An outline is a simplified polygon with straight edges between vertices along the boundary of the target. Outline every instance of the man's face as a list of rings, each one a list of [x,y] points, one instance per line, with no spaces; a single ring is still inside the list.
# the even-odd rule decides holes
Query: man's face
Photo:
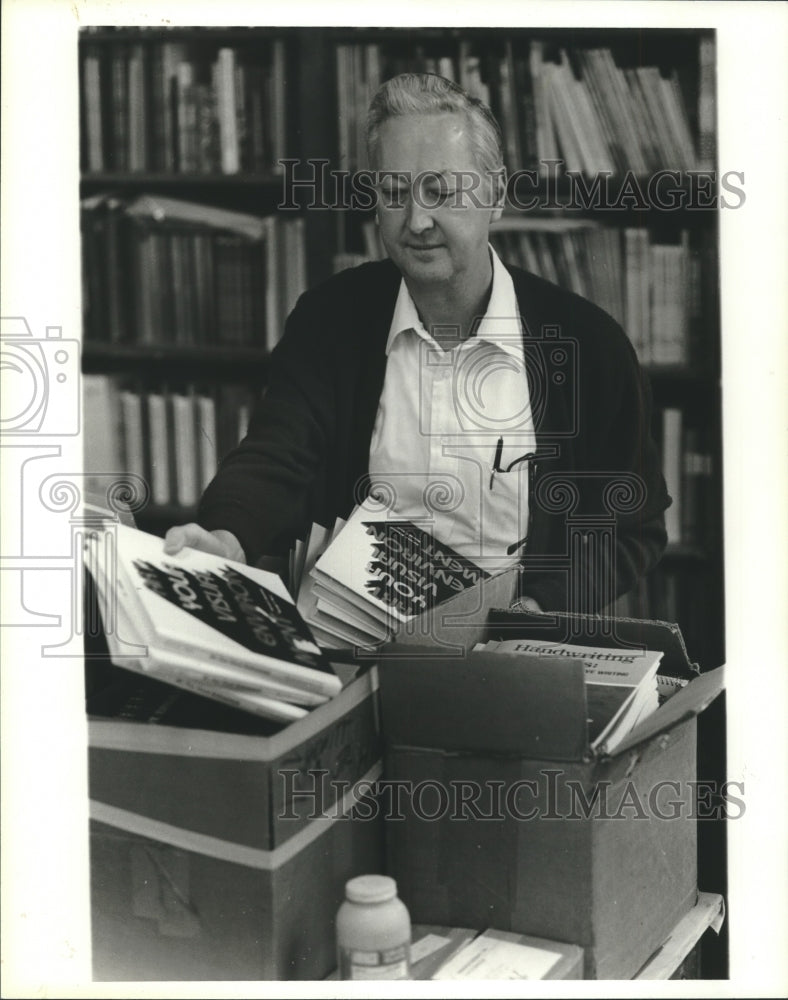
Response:
[[[467,120],[463,113],[448,113],[402,116],[386,120],[380,128],[376,167],[380,176],[378,217],[382,239],[390,257],[406,278],[416,285],[455,283],[488,266],[488,235],[491,221],[500,217],[501,209],[491,207],[494,187],[489,177],[481,175],[469,141]]]

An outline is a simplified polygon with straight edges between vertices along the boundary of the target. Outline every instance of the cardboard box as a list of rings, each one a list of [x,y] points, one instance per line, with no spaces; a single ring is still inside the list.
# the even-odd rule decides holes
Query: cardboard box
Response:
[[[339,696],[269,738],[144,724],[113,719],[92,719],[89,724],[89,767],[91,830],[91,891],[95,979],[104,980],[171,980],[320,979],[335,966],[334,920],[348,878],[383,869],[381,821],[366,818],[354,804],[380,773],[380,747],[375,676],[369,673],[349,684]]]
[[[633,731],[609,758],[593,756],[588,746],[583,665],[571,659],[531,660],[524,671],[521,657],[479,652],[451,658],[434,649],[391,648],[379,664],[386,781],[402,784],[386,823],[389,867],[414,922],[506,930],[575,944],[585,949],[585,978],[631,978],[659,946],[697,899],[697,829],[692,782],[696,775],[696,717],[722,689],[721,669],[697,677],[676,642],[676,629],[648,627],[650,649],[660,636],[670,649],[669,662],[696,678]],[[548,638],[533,616],[492,615],[491,637]],[[576,642],[588,644],[587,635],[578,635]]]

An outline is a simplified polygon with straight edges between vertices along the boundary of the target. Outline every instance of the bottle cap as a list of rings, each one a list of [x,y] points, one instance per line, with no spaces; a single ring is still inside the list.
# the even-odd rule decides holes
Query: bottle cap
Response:
[[[396,881],[392,878],[380,875],[362,875],[348,881],[345,888],[346,898],[351,902],[372,904],[385,902],[396,897],[397,893]]]

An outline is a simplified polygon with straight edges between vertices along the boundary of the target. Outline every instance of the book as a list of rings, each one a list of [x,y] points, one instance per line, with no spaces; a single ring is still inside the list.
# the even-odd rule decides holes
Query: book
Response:
[[[682,433],[683,414],[681,410],[675,407],[666,407],[662,412],[662,451],[663,473],[668,491],[672,499],[672,503],[665,513],[665,521],[668,543],[680,543],[682,539]]]
[[[399,627],[448,599],[490,577],[490,573],[435,538],[412,521],[396,519],[374,502],[368,502],[355,508],[347,523],[316,562],[311,574],[316,584],[318,619],[323,630],[331,631],[330,615],[366,636],[370,644],[381,642],[393,635]],[[347,641],[348,630],[343,628],[339,637]]]
[[[120,427],[121,421],[120,396],[115,379],[109,375],[85,374],[82,379],[84,412],[83,435],[84,470],[87,489],[102,492],[101,484],[108,476],[117,475],[123,468]]]
[[[200,492],[204,491],[215,475],[218,468],[218,442],[215,400],[211,397],[206,395],[197,395],[196,400],[196,429],[199,457],[199,488]]]
[[[512,639],[480,643],[474,648],[486,651],[511,654],[519,653],[546,658],[569,657],[583,660],[588,714],[588,737],[590,749],[599,753],[611,753],[637,723],[658,709],[660,703],[656,677],[663,653],[659,651],[600,648],[546,640],[531,640]]]
[[[91,47],[86,49],[82,64],[82,85],[84,98],[83,113],[83,127],[86,133],[86,165],[89,172],[101,172],[104,168],[104,141],[101,78],[101,51]]]
[[[200,485],[198,481],[198,457],[195,420],[195,409],[193,397],[173,392],[171,399],[174,429],[175,495],[178,504],[185,507],[196,506],[200,495]]]
[[[112,543],[109,532],[87,540],[85,560],[98,589],[111,659],[117,665],[268,718],[286,721],[302,717],[309,708],[323,703],[342,689],[342,684],[312,636],[280,579],[274,574],[188,548],[171,557],[164,554],[161,539],[122,525],[112,530],[116,548],[114,559],[106,556]],[[101,566],[116,566],[114,577]]]
[[[207,668],[194,658],[179,655],[170,651],[162,653],[150,644],[138,658],[130,656],[125,648],[118,643],[117,635],[133,636],[136,624],[122,599],[115,612],[113,626],[108,628],[107,623],[112,620],[109,604],[112,592],[105,575],[98,571],[96,575],[99,597],[99,605],[111,660],[129,671],[143,675],[183,691],[202,696],[243,711],[282,723],[287,723],[305,717],[309,710],[291,702],[293,690],[251,681],[250,677],[240,676],[230,667],[214,664]],[[322,698],[313,703],[318,704],[328,699]],[[95,558],[91,570],[96,573]],[[125,596],[121,588],[117,587],[121,597]]]
[[[125,470],[144,479],[147,470],[143,410],[143,399],[140,393],[127,389],[120,392],[121,419],[124,466]]]
[[[146,83],[148,79],[146,49],[144,45],[132,45],[128,63],[128,81],[129,149],[128,166],[130,171],[135,172],[144,171],[148,160],[146,117],[146,109],[148,104]]]
[[[164,393],[152,392],[147,395],[150,472],[152,499],[156,505],[166,505],[172,501],[173,495],[171,476],[171,467],[170,428],[168,399]]]
[[[699,39],[699,78],[697,112],[698,138],[698,161],[697,166],[699,170],[709,171],[714,169],[715,159],[716,106],[715,97],[715,41],[713,35]]]
[[[544,979],[562,957],[561,947],[567,947],[556,943],[553,950],[535,946],[533,940],[514,933],[489,929],[459,949],[432,976],[432,980],[535,980]]]
[[[219,50],[215,66],[214,87],[216,93],[221,155],[221,166],[223,174],[233,174],[239,172],[239,150],[237,129],[236,98],[234,79],[236,63],[234,49],[226,47]]]

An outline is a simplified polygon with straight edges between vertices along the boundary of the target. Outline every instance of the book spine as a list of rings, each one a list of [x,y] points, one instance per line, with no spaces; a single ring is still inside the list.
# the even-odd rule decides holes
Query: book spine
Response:
[[[664,265],[666,248],[660,245],[651,245],[648,249],[648,267],[651,278],[652,291],[650,315],[651,325],[651,362],[658,365],[665,364],[667,360],[666,342]]]
[[[668,543],[679,543],[682,539],[681,527],[682,523],[682,410],[668,406],[662,413],[663,442],[663,473],[668,491],[674,501],[665,513],[665,521]]]
[[[153,502],[158,505],[166,505],[171,502],[169,436],[166,398],[162,393],[153,392],[148,394],[147,402],[150,439],[150,470]]]
[[[213,251],[210,235],[204,232],[194,233],[193,247],[195,256],[195,262],[197,305],[195,340],[199,345],[209,345],[216,342],[216,326],[215,283]]]
[[[147,103],[146,83],[147,79],[145,48],[141,45],[134,45],[131,50],[128,67],[129,117],[129,170],[133,172],[141,172],[146,169],[148,160],[146,111]]]
[[[175,450],[176,494],[177,503],[184,507],[195,506],[199,498],[199,490],[197,476],[197,446],[195,434],[195,413],[193,397],[175,393],[172,396]]]
[[[543,175],[548,171],[545,160],[554,160],[558,158],[558,152],[549,105],[549,98],[545,85],[545,77],[544,44],[540,41],[531,41],[529,51],[529,67],[531,76],[534,99],[539,166],[540,171]]]
[[[670,131],[677,158],[675,168],[683,170],[691,170],[695,168],[696,158],[694,144],[690,131],[680,89],[676,78],[673,74],[668,80],[663,77],[659,78],[660,92],[665,112],[667,126]]]
[[[197,322],[197,304],[200,293],[198,286],[198,277],[196,269],[194,247],[196,242],[197,234],[191,231],[179,234],[180,261],[181,275],[184,287],[183,302],[184,306],[183,311],[182,344],[192,346],[197,344],[196,328]]]
[[[213,649],[205,649],[201,653],[208,662],[249,669],[260,673],[262,677],[291,686],[302,688],[306,691],[332,698],[341,688],[341,683],[336,675],[325,673],[295,664],[273,661],[255,659],[236,656],[231,652],[223,652]]]
[[[97,375],[83,375],[84,432],[83,437],[84,471],[87,475],[88,488],[101,492],[102,475],[120,473],[123,467],[120,402],[118,389],[114,377]]]
[[[581,172],[583,168],[582,157],[570,116],[570,112],[566,103],[567,97],[562,87],[559,72],[559,67],[551,63],[544,63],[542,73],[546,96],[546,106],[551,126],[558,140],[558,145],[567,171]]]
[[[247,93],[247,67],[236,61],[233,78],[236,119],[236,130],[238,149],[238,171],[247,171],[251,169],[250,162],[250,150],[249,115],[246,101]]]
[[[223,48],[218,51],[215,78],[217,112],[219,127],[220,155],[221,171],[225,174],[236,174],[239,170],[239,157],[235,95],[235,51],[230,48]]]
[[[139,393],[129,390],[123,390],[120,395],[121,417],[123,436],[123,444],[124,466],[127,471],[144,479],[146,472],[142,409],[142,400]]]
[[[500,85],[501,107],[507,152],[508,166],[511,172],[520,170],[523,162],[516,109],[517,98],[515,88],[516,70],[512,42],[508,39],[505,43],[505,54],[500,63]]]
[[[215,475],[218,467],[217,430],[215,401],[210,397],[205,395],[198,395],[196,403],[197,438],[199,446],[200,489],[205,490]]]
[[[198,686],[207,693],[221,688],[229,693],[275,699],[293,705],[315,707],[329,700],[327,696],[307,691],[261,678],[257,672],[217,663],[207,666],[201,657],[195,658],[182,654],[149,646],[148,655],[143,665],[146,673],[171,683]],[[303,713],[297,713],[294,718],[302,717]]]
[[[286,723],[296,721],[307,716],[309,711],[296,705],[263,696],[256,693],[234,689],[229,685],[204,684],[187,679],[183,674],[172,673],[167,676],[167,681],[180,688],[255,715]]]
[[[168,104],[166,83],[164,73],[163,46],[157,45],[152,48],[150,55],[150,134],[151,138],[150,149],[150,169],[156,172],[167,172],[168,168],[166,150],[170,140],[167,125]]]
[[[287,115],[285,83],[286,75],[286,62],[284,41],[280,39],[275,39],[272,45],[271,103],[272,107],[272,169],[274,173],[281,173],[283,169],[279,161],[287,155],[286,127]]]
[[[161,86],[160,96],[162,112],[161,124],[163,135],[162,159],[164,172],[173,172],[177,170],[178,130],[178,85],[177,81],[178,65],[186,59],[185,46],[180,43],[163,43],[160,50],[161,68],[160,82]]]
[[[599,50],[585,50],[578,53],[583,72],[583,77],[586,82],[599,119],[603,124],[615,171],[623,175],[628,167],[627,156],[623,146],[622,133],[622,124],[600,56]]]
[[[715,165],[715,117],[716,111],[715,88],[715,42],[713,37],[705,36],[700,39],[699,48],[699,77],[698,100],[698,169],[705,171],[713,170]]]
[[[84,125],[87,135],[87,169],[92,172],[102,172],[105,168],[105,139],[103,129],[103,123],[101,73],[101,56],[98,50],[88,50],[83,60],[83,82],[85,117]]]
[[[266,218],[267,229],[265,237],[265,275],[264,279],[265,295],[265,324],[266,346],[269,351],[277,344],[283,333],[283,327],[281,323],[281,290],[279,282],[279,272],[280,248],[278,244],[278,236],[282,221],[275,216],[270,216]]]
[[[194,66],[189,62],[184,61],[178,64],[176,77],[177,99],[177,169],[179,173],[191,173],[195,171],[194,147],[195,143]]]
[[[127,47],[120,45],[114,45],[111,51],[111,80],[112,86],[111,119],[112,124],[111,135],[112,141],[110,163],[112,169],[119,172],[128,171],[128,141],[129,113],[128,94]]]

